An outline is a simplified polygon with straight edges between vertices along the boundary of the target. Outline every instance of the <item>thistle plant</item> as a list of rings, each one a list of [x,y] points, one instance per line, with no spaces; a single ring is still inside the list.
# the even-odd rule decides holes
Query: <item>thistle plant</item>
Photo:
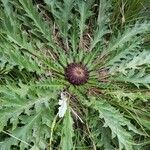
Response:
[[[112,1],[108,0],[45,0],[40,2],[28,0],[1,0],[0,6],[0,150],[50,150],[55,149],[70,150],[74,149],[99,150],[111,150],[115,149],[134,150],[147,150],[149,143],[150,119],[149,107],[150,93],[150,54],[148,42],[150,23],[142,18],[136,21],[129,22],[125,24],[118,31],[113,25],[112,18],[114,10]]]

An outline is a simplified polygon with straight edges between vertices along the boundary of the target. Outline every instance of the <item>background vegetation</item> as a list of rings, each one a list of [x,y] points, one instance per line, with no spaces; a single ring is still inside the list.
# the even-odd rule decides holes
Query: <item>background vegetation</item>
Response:
[[[32,0],[1,0],[0,3],[0,150],[51,150],[55,149],[68,150],[122,150],[150,150],[150,111],[149,107],[150,93],[150,53],[149,38],[150,40],[149,4],[148,0]],[[71,63],[86,66],[88,73],[87,82],[83,84],[76,85],[69,82],[65,70]],[[73,72],[68,75],[75,80]]]

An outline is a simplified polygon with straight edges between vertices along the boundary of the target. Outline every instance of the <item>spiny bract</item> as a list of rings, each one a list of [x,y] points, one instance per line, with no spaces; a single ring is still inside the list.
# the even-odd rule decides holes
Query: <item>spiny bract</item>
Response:
[[[54,149],[71,150],[71,149],[102,150],[124,149],[129,150],[144,150],[148,149],[150,125],[150,115],[148,102],[150,98],[150,52],[147,46],[150,26],[150,23],[142,18],[137,21],[126,20],[126,15],[121,12],[122,22],[114,25],[115,7],[117,5],[114,1],[108,0],[45,0],[41,1],[21,0],[1,0],[0,5],[0,150],[50,150]],[[122,9],[127,6],[122,3]]]

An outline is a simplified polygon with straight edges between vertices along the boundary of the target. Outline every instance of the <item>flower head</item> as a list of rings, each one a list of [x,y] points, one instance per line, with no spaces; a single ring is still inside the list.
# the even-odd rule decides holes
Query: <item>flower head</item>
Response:
[[[65,70],[65,74],[66,78],[71,84],[76,85],[82,85],[86,83],[89,77],[89,73],[86,67],[87,66],[82,65],[84,64],[78,63],[72,63],[68,65]]]

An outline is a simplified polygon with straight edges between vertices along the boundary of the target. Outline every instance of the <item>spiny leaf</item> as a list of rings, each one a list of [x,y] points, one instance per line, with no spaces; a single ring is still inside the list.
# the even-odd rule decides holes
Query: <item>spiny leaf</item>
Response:
[[[8,63],[13,66],[18,66],[20,70],[24,69],[24,68],[32,72],[36,72],[35,71],[40,74],[42,71],[42,69],[40,69],[40,64],[37,63],[39,63],[37,59],[38,58],[34,58],[34,61],[32,57],[35,57],[33,55],[31,58],[31,56],[27,54],[22,52],[24,54],[21,54],[21,52],[18,47],[15,47],[15,48],[8,44],[4,43],[0,46],[1,48],[2,45],[2,48],[0,50],[0,52],[3,52],[3,56],[5,61],[7,60]]]
[[[73,7],[74,1],[75,0],[64,0],[63,9],[59,12],[63,14],[61,15],[62,19],[62,28],[63,36],[64,34],[65,38],[67,38],[66,35],[67,37],[67,33],[69,29],[69,25],[68,21],[69,21],[71,15],[71,11]]]
[[[134,91],[130,91],[126,90],[128,91],[121,89],[119,90],[108,92],[109,93],[114,96],[114,97],[118,99],[119,102],[123,103],[125,102],[129,105],[131,104],[129,103],[133,103],[136,102],[134,103],[141,101],[145,102],[148,101],[149,97],[150,99],[150,93],[148,91],[143,93],[139,91],[135,92]],[[126,99],[129,98],[129,100]],[[146,92],[146,95],[145,93]]]
[[[28,15],[34,22],[34,23],[37,28],[50,43],[49,43],[53,48],[53,44],[51,35],[51,31],[49,25],[45,20],[44,22],[41,16],[40,16],[38,12],[36,7],[34,6],[33,5],[31,1],[31,0],[28,1],[28,2],[25,0],[19,0],[19,1],[22,5],[24,9]]]
[[[42,134],[46,134],[45,138],[49,138],[50,136],[50,134],[48,128],[50,127],[46,126],[41,129],[42,124],[44,124],[46,125],[46,123],[50,126],[51,121],[49,117],[53,117],[50,115],[46,115],[52,113],[50,110],[43,108],[41,108],[41,110],[35,114],[28,117],[22,116],[20,116],[20,119],[23,125],[22,127],[19,127],[11,132],[11,137],[5,139],[3,143],[0,143],[0,148],[5,148],[9,146],[10,148],[11,144],[5,145],[7,142],[12,144],[13,145],[17,145],[19,142],[20,149],[23,150],[26,148],[27,148],[31,147],[30,142],[31,144],[31,140],[35,145],[34,146],[39,148],[40,149],[45,149],[47,145],[45,143],[43,138],[40,138],[44,135]],[[39,130],[41,131],[36,131]]]
[[[150,51],[143,50],[140,54],[139,52],[139,55],[134,57],[130,62],[125,65],[125,68],[128,68],[137,69],[143,65],[150,65]]]
[[[126,28],[123,34],[119,34],[117,38],[116,39],[114,38],[110,43],[106,51],[105,52],[105,53],[109,53],[116,50],[118,48],[119,48],[123,47],[125,43],[129,41],[135,36],[138,34],[142,34],[146,33],[149,29],[150,28],[150,24],[149,22],[145,22],[141,24],[137,22],[132,28]]]
[[[21,47],[23,49],[25,49],[31,52],[35,51],[35,48],[34,50],[32,43],[28,41],[28,37],[26,31],[21,31],[21,24],[19,20],[17,20],[15,15],[18,15],[15,13],[11,12],[11,16],[7,15],[8,14],[3,15],[2,33],[7,35],[6,36],[8,37],[6,41],[9,40],[9,41],[14,43]],[[2,39],[3,42],[4,40],[4,35],[1,35]]]
[[[53,96],[50,92],[46,94],[46,92],[45,90],[43,94],[42,91],[38,93],[38,96],[35,96],[34,93],[35,92],[37,91],[31,86],[28,86],[28,90],[26,91],[26,95],[20,95],[20,91],[22,93],[20,88],[24,88],[23,86],[17,89],[17,86],[15,89],[15,85],[10,85],[6,86],[1,86],[0,89],[0,93],[4,95],[2,97],[1,95],[1,100],[2,108],[4,108],[0,110],[0,120],[1,124],[0,126],[0,130],[2,130],[7,123],[8,119],[15,119],[15,121],[17,121],[20,114],[24,112],[24,113],[29,114],[30,114],[30,110],[33,106],[37,111],[42,105],[48,106],[48,104],[49,100],[55,97],[54,90],[53,91]],[[14,86],[14,88],[11,87]],[[28,99],[26,97],[27,95]],[[47,95],[44,95],[45,94]]]
[[[120,55],[116,55],[113,59],[109,61],[110,62],[106,64],[109,65],[113,65],[109,67],[110,69],[110,73],[112,74],[116,72],[121,72],[125,74],[128,72],[128,69],[138,70],[142,69],[142,67],[144,68],[150,64],[150,52],[147,50],[138,51],[140,50],[134,50],[134,48],[132,48],[132,45],[136,45],[137,44],[132,44],[131,47],[129,45],[129,49],[127,49],[119,54]],[[120,60],[123,59],[122,61]]]
[[[110,33],[110,31],[107,26],[107,25],[109,21],[109,17],[110,13],[109,12],[110,6],[110,2],[109,0],[106,2],[105,0],[101,0],[99,6],[99,10],[97,22],[97,27],[95,31],[94,32],[94,37],[92,41],[91,42],[90,50],[91,50],[95,47],[97,43],[103,40],[102,38],[105,34]],[[100,51],[102,51],[101,49]]]
[[[121,75],[115,78],[116,81],[120,81],[134,83],[138,88],[140,84],[147,86],[149,89],[150,79],[150,75],[146,73],[145,74],[145,69],[143,69],[139,71],[135,70],[131,70],[127,73],[125,74],[127,75]]]
[[[105,66],[114,66],[114,65],[118,66],[126,60],[127,62],[133,58],[134,56],[139,54],[140,52],[140,43],[141,45],[143,41],[144,40],[140,38],[136,38],[130,42],[129,43],[124,45],[120,51],[119,49],[119,52],[115,54],[116,55],[112,57],[105,65]],[[110,67],[108,67],[110,68],[112,68]],[[115,67],[112,67],[113,68]]]
[[[68,108],[66,112],[65,117],[63,122],[62,137],[61,142],[61,146],[62,150],[71,150],[73,147],[72,136],[73,138],[73,128],[72,124],[73,126],[73,121],[71,115],[70,108]]]
[[[70,20],[72,16],[72,12],[71,11],[74,5],[74,0],[64,0],[64,2],[62,3],[57,1],[53,1],[49,2],[50,1],[45,0],[46,4],[50,7],[52,13],[55,19],[55,21],[60,30],[59,29],[61,36],[65,38],[64,42],[66,43],[68,39],[67,38],[68,32],[70,28],[71,24],[69,23],[69,19]]]
[[[132,141],[132,137],[130,133],[124,129],[124,126],[127,126],[129,130],[134,130],[132,131],[137,132],[134,126],[117,110],[105,101],[104,102],[101,98],[99,101],[95,101],[93,100],[89,103],[91,107],[98,111],[99,111],[100,117],[101,118],[103,118],[105,122],[104,123],[104,127],[109,127],[111,129],[112,133],[112,137],[113,139],[116,135],[117,137],[119,142],[119,146],[121,150],[124,146],[127,150],[133,150],[132,145],[134,142]]]
[[[78,6],[78,10],[80,14],[79,23],[80,35],[80,39],[81,41],[83,37],[83,33],[86,28],[87,28],[86,21],[92,14],[92,11],[90,9],[92,2],[91,0],[85,1],[81,0],[83,1],[78,0],[77,4]]]
[[[92,118],[94,119],[90,119],[90,116],[88,121],[87,121],[91,130],[92,135],[95,143],[98,148],[104,146],[105,149],[108,150],[114,150],[114,148],[112,144],[111,143],[111,136],[108,136],[111,134],[111,130],[110,132],[109,128],[107,128],[103,127],[103,123],[98,119],[97,118],[95,114],[97,114],[97,112],[91,110],[90,109],[88,114],[87,114],[88,116],[92,115],[93,116]]]
[[[5,10],[8,16],[11,16],[12,14],[11,15],[12,11],[12,7],[9,2],[9,0],[2,0],[2,2],[5,8]]]
[[[62,82],[60,81],[58,81],[54,79],[46,78],[48,79],[44,79],[38,82],[36,83],[38,84],[32,85],[36,87],[45,89],[49,89],[54,90],[52,89],[56,90],[60,90],[63,89],[64,85],[62,80]]]
[[[102,127],[102,131],[101,138],[103,144],[104,142],[104,146],[105,150],[113,150],[114,149],[111,143],[111,140],[109,136],[108,137],[109,133],[109,132],[107,128]]]

